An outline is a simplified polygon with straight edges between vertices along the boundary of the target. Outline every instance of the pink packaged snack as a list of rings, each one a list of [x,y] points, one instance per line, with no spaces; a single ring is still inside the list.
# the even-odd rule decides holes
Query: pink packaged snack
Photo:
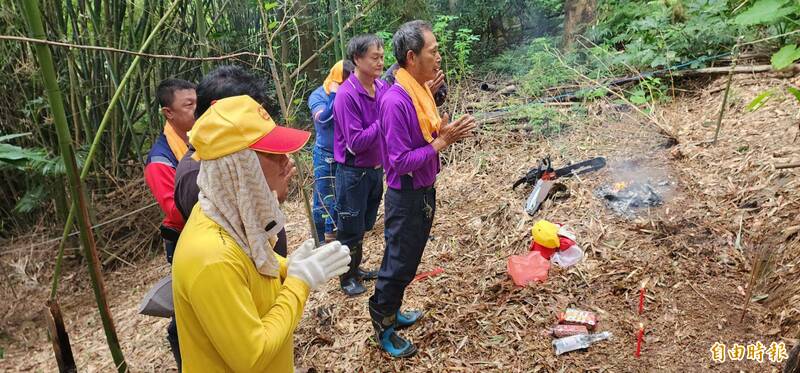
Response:
[[[558,324],[581,325],[585,326],[589,330],[594,330],[597,324],[597,317],[593,312],[580,310],[579,309],[567,308],[564,313],[559,313],[558,318]]]

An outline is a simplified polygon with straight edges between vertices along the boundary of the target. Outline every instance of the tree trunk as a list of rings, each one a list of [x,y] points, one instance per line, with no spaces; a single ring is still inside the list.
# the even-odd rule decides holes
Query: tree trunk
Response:
[[[314,31],[314,20],[312,16],[312,6],[308,0],[298,0],[293,5],[296,10],[299,34],[298,36],[299,40],[301,61],[304,61],[314,54],[318,48],[318,42],[316,33]],[[324,76],[320,72],[319,60],[315,59],[306,69],[307,79],[313,82],[323,80]],[[283,69],[288,72],[289,69]]]
[[[596,0],[566,0],[564,6],[565,13],[563,27],[563,49],[570,49],[575,40],[576,36],[585,31],[587,25],[594,21],[596,13]]]

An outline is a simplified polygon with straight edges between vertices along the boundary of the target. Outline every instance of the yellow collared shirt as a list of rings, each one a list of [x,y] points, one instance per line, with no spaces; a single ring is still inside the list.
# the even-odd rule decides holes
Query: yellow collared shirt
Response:
[[[300,279],[286,276],[286,261],[281,259],[281,278],[271,278],[258,273],[252,261],[224,229],[206,216],[197,203],[194,208],[178,242],[172,268],[174,304],[181,351],[183,371],[188,373],[201,372],[293,372],[293,333],[301,317],[309,292],[308,286]]]

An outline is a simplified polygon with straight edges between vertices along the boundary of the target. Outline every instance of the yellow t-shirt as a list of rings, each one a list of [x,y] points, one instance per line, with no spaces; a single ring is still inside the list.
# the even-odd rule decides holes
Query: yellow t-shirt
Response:
[[[258,273],[252,261],[224,229],[206,216],[197,204],[192,211],[178,242],[172,268],[174,304],[182,359],[182,368],[185,373],[204,372],[293,372],[293,333],[301,317],[309,292],[308,286],[300,279],[286,276],[286,261],[281,259],[281,278],[271,278]]]

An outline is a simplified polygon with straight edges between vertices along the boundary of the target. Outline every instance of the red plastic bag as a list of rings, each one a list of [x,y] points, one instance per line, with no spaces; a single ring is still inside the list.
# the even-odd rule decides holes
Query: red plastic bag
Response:
[[[516,286],[525,286],[529,283],[534,281],[545,282],[547,278],[550,262],[546,259],[537,251],[533,251],[525,256],[513,255],[508,258],[507,269],[509,274]]]

